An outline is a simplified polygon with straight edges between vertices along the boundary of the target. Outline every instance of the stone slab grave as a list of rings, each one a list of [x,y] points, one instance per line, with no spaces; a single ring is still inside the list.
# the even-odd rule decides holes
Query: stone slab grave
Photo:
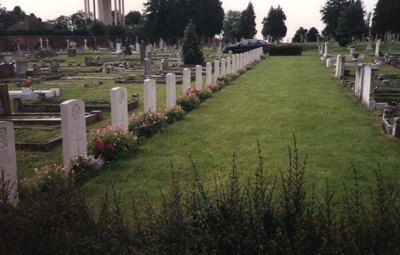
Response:
[[[123,87],[118,87],[111,89],[111,116],[112,122],[111,122],[113,126],[119,126],[123,128],[124,130],[128,131],[128,108],[127,101],[128,103],[127,96],[128,98],[127,89]]]
[[[0,121],[0,177],[1,179],[4,173],[4,180],[8,184],[7,188],[9,193],[8,199],[12,204],[16,204],[18,202],[17,193],[17,184],[18,186],[17,171],[16,157],[15,142],[14,127],[12,122],[4,121]]]
[[[71,159],[75,156],[87,156],[87,136],[86,132],[85,111],[85,106],[84,101],[80,100],[72,99],[73,100],[68,100],[60,104],[61,116],[61,120],[63,148],[63,154],[64,166],[68,171],[70,168],[70,163]]]
[[[12,99],[21,99],[25,100],[36,101],[41,99],[57,97],[60,96],[60,89],[58,88],[51,88],[47,90],[34,90],[33,91],[31,87],[25,87],[27,88],[23,88],[20,90],[15,90],[9,91],[9,97]]]
[[[59,62],[57,59],[52,59],[51,61],[50,59],[49,66],[49,70],[52,72],[58,72],[60,67]]]
[[[16,74],[19,75],[26,75],[26,73],[28,69],[28,62],[26,61],[17,61],[16,64]]]
[[[10,116],[11,114],[10,100],[9,96],[8,85],[6,84],[0,84],[0,117],[5,116]]]

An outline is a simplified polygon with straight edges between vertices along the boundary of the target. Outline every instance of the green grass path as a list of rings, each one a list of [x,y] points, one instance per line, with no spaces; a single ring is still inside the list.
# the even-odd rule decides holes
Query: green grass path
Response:
[[[190,175],[190,164],[187,153],[191,153],[207,185],[212,188],[215,173],[225,176],[229,173],[233,152],[238,156],[239,172],[244,179],[251,177],[257,164],[257,138],[260,142],[270,175],[274,175],[287,168],[287,146],[292,144],[292,132],[296,135],[301,155],[308,154],[307,178],[316,185],[317,191],[324,190],[326,178],[332,185],[341,191],[343,181],[350,182],[352,177],[351,162],[357,166],[363,186],[372,184],[374,177],[372,170],[378,161],[384,170],[384,176],[388,179],[399,180],[400,160],[399,141],[381,133],[379,112],[368,111],[352,98],[349,94],[333,76],[332,70],[326,69],[313,52],[306,52],[302,57],[269,57],[202,104],[199,108],[188,114],[185,120],[173,124],[141,145],[138,154],[128,159],[111,163],[101,175],[85,185],[85,190],[92,201],[99,197],[99,192],[103,190],[109,177],[115,182],[117,190],[121,191],[123,200],[129,202],[131,194],[140,196],[147,191],[151,199],[157,200],[159,196],[158,189],[166,191],[169,182],[171,161],[181,180],[181,184],[186,185],[185,178]]]

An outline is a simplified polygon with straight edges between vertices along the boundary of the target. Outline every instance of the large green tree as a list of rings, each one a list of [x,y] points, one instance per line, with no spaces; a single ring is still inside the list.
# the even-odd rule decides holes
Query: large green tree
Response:
[[[297,43],[301,43],[305,41],[308,30],[302,27],[300,27],[296,32],[293,38],[292,37],[292,42]]]
[[[336,33],[336,37],[340,45],[344,46],[352,41],[352,39],[361,38],[363,34],[367,34],[367,25],[365,19],[364,21],[365,12],[363,8],[361,0],[357,0],[355,1],[351,1],[347,3],[346,7],[342,10],[338,19]]]
[[[241,14],[239,21],[238,31],[238,35],[240,38],[251,39],[255,36],[257,32],[256,27],[255,18],[256,18],[253,5],[250,1],[247,7]]]
[[[226,13],[224,20],[223,32],[225,39],[229,40],[230,41],[238,40],[240,37],[238,33],[240,16],[241,16],[241,12],[237,11],[233,11],[231,10]]]
[[[307,35],[307,41],[310,42],[316,42],[319,35],[319,32],[315,27],[311,27],[308,32]]]
[[[212,37],[222,31],[224,15],[221,0],[146,0],[144,13],[146,21],[146,29],[148,33],[148,37],[154,40],[162,37],[167,40],[175,40],[175,39],[183,36],[185,26],[186,26],[191,18],[196,28],[196,32],[199,36],[206,37]]]
[[[125,17],[125,24],[129,26],[132,26],[141,24],[143,21],[142,14],[138,11],[130,11]]]
[[[264,38],[265,39],[274,42],[279,42],[282,38],[286,36],[287,30],[287,28],[285,24],[286,16],[279,4],[278,7],[274,8],[271,6],[267,17],[264,17],[262,24],[263,24],[262,34]]]
[[[388,31],[390,31],[393,33],[400,33],[400,0],[378,0],[375,8],[373,17],[372,30],[376,33],[382,35]]]
[[[325,27],[323,31],[324,36],[327,37],[335,37],[336,35],[336,31],[338,27],[338,20],[341,15],[341,13],[347,5],[348,4],[348,0],[327,0],[327,1],[323,7],[321,8],[320,12],[322,16],[322,20],[325,25]]]
[[[185,29],[184,34],[182,49],[184,61],[184,63],[189,65],[200,64],[203,62],[203,54],[200,48],[199,41],[199,39],[195,31],[195,26],[192,22],[191,19]]]

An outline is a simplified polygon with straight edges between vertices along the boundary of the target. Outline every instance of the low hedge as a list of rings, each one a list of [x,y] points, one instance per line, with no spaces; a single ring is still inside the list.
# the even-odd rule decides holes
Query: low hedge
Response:
[[[268,52],[270,56],[292,56],[301,55],[303,50],[303,47],[299,45],[291,44],[282,44],[280,45],[275,45],[269,48]]]

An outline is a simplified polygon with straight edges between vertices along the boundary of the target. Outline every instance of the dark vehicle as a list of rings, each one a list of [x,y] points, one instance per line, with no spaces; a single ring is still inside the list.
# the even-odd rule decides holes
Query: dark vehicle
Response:
[[[265,52],[270,44],[267,42],[263,40],[253,39],[246,39],[239,42],[240,43],[233,44],[228,46],[223,49],[223,53],[242,53],[256,48],[263,47]]]

